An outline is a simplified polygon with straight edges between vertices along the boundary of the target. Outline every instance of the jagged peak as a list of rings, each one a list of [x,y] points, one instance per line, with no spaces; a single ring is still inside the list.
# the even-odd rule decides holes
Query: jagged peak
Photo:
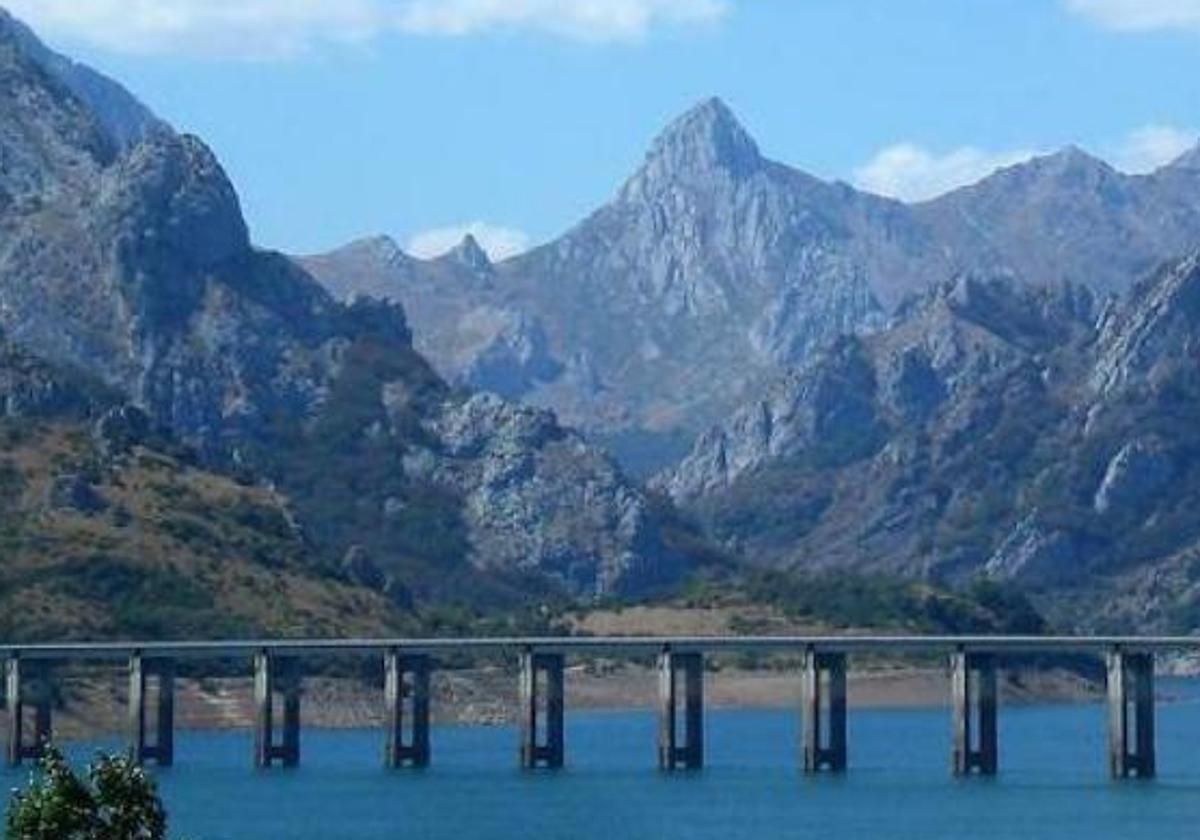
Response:
[[[740,123],[729,107],[720,98],[712,97],[701,102],[671,123],[655,140],[648,155],[644,170],[665,174],[701,173],[722,170],[738,176],[756,170],[762,160],[756,143]]]
[[[1026,165],[1035,171],[1050,176],[1058,176],[1093,173],[1102,174],[1114,173],[1114,169],[1105,161],[1072,144],[1054,153],[1032,158]]]
[[[477,272],[487,272],[492,270],[493,266],[491,260],[474,235],[468,232],[457,246],[445,256]]]

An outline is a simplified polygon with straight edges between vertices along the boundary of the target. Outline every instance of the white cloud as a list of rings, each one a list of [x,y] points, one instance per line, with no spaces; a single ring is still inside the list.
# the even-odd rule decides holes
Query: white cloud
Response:
[[[508,227],[492,225],[481,221],[477,221],[466,224],[447,226],[419,232],[410,237],[403,250],[414,256],[425,259],[442,255],[457,246],[470,233],[493,261],[498,261],[528,250],[532,243],[531,237],[521,230]]]
[[[979,180],[998,169],[1029,159],[1035,153],[1027,150],[1002,152],[991,152],[972,147],[963,147],[940,154],[911,143],[901,143],[884,148],[865,164],[855,169],[853,177],[856,185],[871,192],[908,201],[925,200]]]
[[[641,38],[656,24],[692,24],[713,22],[723,16],[729,9],[728,0],[411,0],[399,4],[399,27],[405,31],[430,34],[459,35],[495,28],[532,29],[583,40],[629,40]]]
[[[1068,9],[1086,17],[1103,27],[1121,32],[1140,32],[1175,29],[1200,33],[1200,0],[1064,0]]]
[[[730,0],[5,0],[11,11],[45,33],[82,40],[112,51],[140,53],[183,53],[208,57],[270,59],[289,56],[320,43],[366,42],[389,32],[448,37],[498,30],[529,31],[588,41],[628,41],[643,38],[656,26],[703,24],[719,20],[730,8]]]
[[[967,145],[941,154],[912,143],[898,143],[884,148],[852,172],[855,185],[867,191],[907,201],[920,201],[936,197],[956,188],[974,183],[1002,168],[1020,163],[1046,151],[1033,149],[1002,151],[987,151]],[[1200,137],[1196,131],[1163,124],[1149,124],[1133,130],[1120,139],[1099,144],[1099,154],[1116,169],[1131,174],[1145,174],[1171,162],[1196,146]]]
[[[1140,174],[1151,172],[1176,159],[1195,146],[1197,142],[1197,132],[1164,125],[1147,125],[1132,132],[1120,143],[1108,149],[1107,157],[1116,168],[1127,173]]]

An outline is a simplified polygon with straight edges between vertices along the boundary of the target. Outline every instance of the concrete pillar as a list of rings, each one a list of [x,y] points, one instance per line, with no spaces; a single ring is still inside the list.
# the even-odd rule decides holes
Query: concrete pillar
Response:
[[[385,680],[385,717],[387,732],[385,751],[385,765],[390,768],[409,766],[420,768],[428,766],[430,759],[429,719],[430,715],[430,657],[423,655],[401,655],[396,649],[386,651],[384,660]],[[409,700],[411,734],[409,740],[405,739],[405,697]],[[406,687],[405,676],[410,679]]]
[[[806,773],[816,773],[825,770],[837,773],[844,772],[847,766],[847,722],[846,655],[841,653],[819,652],[810,647],[806,652],[802,677],[802,749],[803,767]]]
[[[678,769],[700,769],[703,765],[704,753],[703,698],[703,656],[699,653],[676,653],[667,648],[659,656],[658,664],[660,707],[660,719],[658,752],[660,769],[671,771]],[[684,741],[679,738],[678,724],[679,676],[683,674],[684,725]]]
[[[11,766],[20,766],[24,757],[23,734],[23,701],[21,679],[21,663],[19,657],[14,654],[9,657],[6,663],[6,702],[9,728],[7,750],[7,763]]]
[[[283,679],[283,724],[282,743],[277,755],[284,767],[295,767],[299,765],[300,753],[300,735],[301,719],[300,715],[301,681],[298,662],[294,659],[285,660]]]
[[[153,759],[161,767],[172,766],[174,754],[174,662],[168,659],[145,660],[140,652],[133,652],[129,664],[129,710],[130,756],[138,765]],[[148,739],[148,715],[146,705],[147,688],[151,676],[157,677],[157,694],[154,721],[155,740],[151,743]]]
[[[300,743],[300,680],[295,661],[288,661],[278,676],[275,672],[274,658],[269,650],[263,649],[254,656],[255,741],[254,762],[256,767],[268,768],[277,761],[287,768],[299,765]],[[282,744],[275,742],[274,701],[278,689],[282,689]]]
[[[1153,778],[1156,773],[1155,740],[1154,655],[1147,652],[1127,652],[1117,647],[1109,651],[1107,658],[1107,682],[1109,705],[1109,764],[1112,777],[1118,779],[1133,777],[1145,779]]]
[[[19,766],[25,759],[40,760],[52,735],[52,703],[53,687],[50,679],[48,666],[43,664],[37,669],[32,691],[34,703],[34,731],[31,740],[27,741],[24,732],[24,713],[26,690],[23,679],[26,670],[17,654],[12,654],[6,662],[6,698],[9,715],[9,736],[7,756],[9,766]]]
[[[137,764],[141,765],[147,757],[145,700],[146,692],[146,676],[143,657],[140,651],[136,651],[130,656],[129,665],[128,715],[130,744],[130,759]]]
[[[165,659],[157,661],[158,685],[155,756],[159,767],[171,767],[174,761],[175,664],[173,660]]]
[[[953,741],[952,768],[955,775],[968,775],[974,772],[984,775],[995,775],[998,768],[998,687],[995,655],[987,653],[971,653],[959,648],[951,657],[951,680]]]
[[[528,769],[543,767],[553,769],[561,768],[564,763],[564,655],[556,653],[537,653],[527,649],[521,654],[519,663],[520,741],[519,757],[521,768]]]
[[[271,766],[273,755],[273,741],[274,737],[273,714],[274,678],[270,653],[265,649],[255,654],[254,661],[255,744],[254,749],[254,765],[259,768],[267,768]]]

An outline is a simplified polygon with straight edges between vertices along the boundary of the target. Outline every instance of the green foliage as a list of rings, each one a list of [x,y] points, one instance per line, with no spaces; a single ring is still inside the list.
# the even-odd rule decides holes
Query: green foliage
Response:
[[[701,604],[707,600],[741,600],[776,607],[795,619],[848,628],[898,629],[931,633],[968,633],[1043,634],[1048,629],[1045,621],[1022,593],[994,582],[980,582],[959,592],[911,580],[885,575],[866,575],[840,571],[809,574],[774,571],[753,571],[737,583],[697,584],[688,601]]]
[[[352,545],[362,546],[381,568],[421,594],[433,593],[442,598],[455,596],[454,580],[469,569],[464,561],[470,552],[460,499],[429,482],[409,476],[404,463],[405,448],[437,446],[437,442],[423,428],[419,419],[448,394],[444,385],[412,349],[380,334],[360,336],[346,351],[346,359],[319,414],[302,424],[293,417],[278,418],[278,444],[269,455],[268,471],[278,476],[309,535],[332,570]],[[384,388],[394,385],[403,392],[384,404]]]
[[[26,790],[14,793],[6,818],[6,839],[11,840],[161,840],[167,836],[167,817],[152,780],[128,758],[100,755],[90,767],[85,778],[79,776],[57,749],[49,748],[40,764],[39,771]]]
[[[222,609],[214,592],[196,580],[171,570],[147,568],[119,556],[98,552],[85,556],[68,557],[56,564],[9,576],[0,583],[0,595],[12,589],[36,588],[46,592],[57,592],[85,602],[93,602],[110,610],[115,623],[126,637],[147,638],[169,638],[178,636],[231,637],[248,634],[255,629]],[[1,620],[0,629],[7,629]]]

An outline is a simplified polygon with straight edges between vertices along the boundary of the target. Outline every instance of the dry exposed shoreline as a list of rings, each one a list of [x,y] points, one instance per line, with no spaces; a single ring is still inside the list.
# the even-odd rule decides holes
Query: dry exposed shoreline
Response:
[[[500,724],[512,721],[516,706],[516,677],[509,669],[494,667],[434,672],[432,713],[436,723]],[[126,725],[125,683],[115,669],[111,676],[94,674],[64,678],[61,683],[61,708],[56,710],[55,737],[68,741],[122,733]],[[570,667],[565,677],[569,711],[645,709],[649,714],[656,701],[656,675],[651,667],[621,663]],[[853,708],[912,708],[949,706],[949,684],[945,669],[929,667],[883,667],[852,671],[849,677],[848,701]],[[176,727],[185,730],[250,728],[253,720],[252,687],[249,678],[180,679],[176,688]],[[362,681],[348,678],[315,677],[304,680],[303,725],[320,728],[357,728],[383,725],[382,691]],[[799,682],[795,671],[726,667],[705,674],[706,704],[716,708],[795,708],[798,703]],[[1063,670],[1041,671],[1007,672],[1002,682],[1002,700],[1010,704],[1090,702],[1100,699],[1099,687],[1080,676]]]

